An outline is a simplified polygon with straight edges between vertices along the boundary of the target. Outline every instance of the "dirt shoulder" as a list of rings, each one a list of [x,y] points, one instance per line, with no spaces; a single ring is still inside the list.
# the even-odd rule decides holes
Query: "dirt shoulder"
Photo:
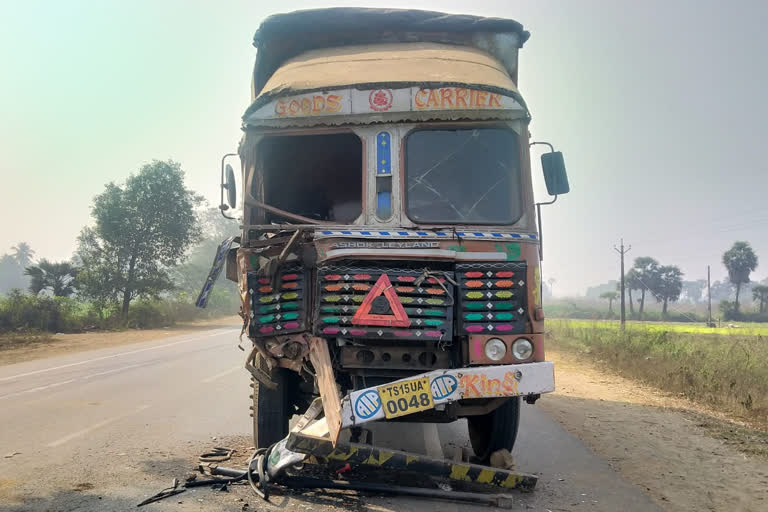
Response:
[[[671,511],[761,511],[768,510],[768,434],[748,427],[716,412],[612,373],[576,354],[549,349],[546,357],[556,363],[556,392],[541,400],[540,405],[551,414],[572,434],[580,438],[599,456],[605,459],[630,482],[643,488],[663,509]]]
[[[101,331],[73,334],[57,334],[46,336],[32,336],[21,339],[15,339],[12,348],[7,348],[9,343],[2,343],[0,353],[0,365],[4,365],[51,357],[63,354],[69,354],[110,347],[138,343],[207,330],[218,328],[229,328],[241,326],[242,322],[238,316],[227,316],[218,318],[178,324],[167,328],[141,330],[135,329],[120,331]]]

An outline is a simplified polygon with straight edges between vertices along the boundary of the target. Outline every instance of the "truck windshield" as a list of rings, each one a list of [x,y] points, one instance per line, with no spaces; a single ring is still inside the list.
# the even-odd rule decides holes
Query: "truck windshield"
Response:
[[[516,222],[522,214],[521,178],[518,134],[510,130],[494,128],[426,130],[415,131],[407,136],[405,144],[406,198],[406,211],[409,218],[415,222],[425,223],[470,224],[510,224]]]

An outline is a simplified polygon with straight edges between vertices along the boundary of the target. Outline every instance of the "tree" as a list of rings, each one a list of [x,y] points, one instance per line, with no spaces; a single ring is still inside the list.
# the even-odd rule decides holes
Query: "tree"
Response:
[[[190,255],[186,262],[176,267],[171,274],[172,281],[179,292],[192,300],[197,297],[209,273],[213,259],[220,243],[225,239],[239,233],[239,224],[233,220],[224,219],[219,208],[206,208],[200,214],[202,232],[201,241],[191,250]],[[216,307],[226,308],[230,311],[237,308],[240,300],[236,283],[232,282],[221,276],[214,289]],[[215,305],[209,302],[209,308]]]
[[[689,302],[695,304],[702,302],[707,285],[707,280],[697,280],[695,281],[683,281],[683,291],[682,296]]]
[[[614,291],[608,291],[610,292],[605,292],[600,295],[600,298],[605,299],[609,301],[609,313],[613,314],[612,305],[613,301],[617,299],[619,295],[619,293]]]
[[[18,263],[15,257],[9,254],[3,254],[0,258],[0,294],[5,294],[15,289],[23,289],[27,288],[29,280],[23,273],[24,269]]]
[[[172,161],[153,161],[128,178],[124,185],[109,183],[102,194],[95,197],[92,207],[92,216],[96,222],[93,228],[85,227],[79,238],[78,258],[82,263],[82,271],[77,284],[83,295],[101,303],[119,300],[122,314],[127,314],[131,301],[138,297],[154,297],[174,287],[168,271],[184,260],[190,247],[198,241],[200,234],[199,220],[195,209],[202,202],[201,198],[185,187],[184,174],[179,164]]]
[[[72,264],[68,262],[63,262],[57,263],[51,262],[46,259],[41,259],[37,265],[26,267],[24,274],[31,277],[29,288],[30,292],[36,295],[45,290],[49,290],[57,297],[67,297],[72,295],[75,291],[73,284],[76,274],[76,270]]]
[[[553,297],[554,293],[554,283],[555,285],[557,281],[555,278],[551,277],[547,280],[548,285],[549,284],[550,293]]]
[[[768,285],[755,285],[752,289],[752,294],[755,301],[759,302],[759,313],[766,313],[766,306],[768,306]]]
[[[644,288],[640,282],[636,269],[632,268],[626,273],[625,279],[625,287],[628,293],[630,313],[631,316],[634,316],[634,308],[632,292],[634,290],[641,290]],[[620,285],[618,287],[620,290]]]
[[[727,268],[730,282],[734,285],[736,290],[735,305],[735,314],[739,315],[739,297],[741,288],[743,284],[749,283],[749,277],[751,272],[755,270],[758,264],[758,259],[756,255],[748,242],[740,241],[736,241],[730,249],[723,254],[723,264]]]
[[[24,242],[19,242],[16,246],[12,247],[13,252],[13,256],[19,265],[23,268],[25,268],[31,264],[34,258],[35,252],[28,243]]]
[[[652,291],[656,287],[659,276],[659,265],[658,261],[651,257],[639,257],[634,260],[632,271],[634,271],[633,279],[641,293],[639,307],[639,318],[642,322],[643,318],[646,291]]]
[[[658,302],[663,302],[662,313],[665,318],[667,315],[668,305],[669,301],[673,302],[678,300],[682,291],[683,285],[682,277],[683,273],[678,266],[670,265],[658,267],[657,278],[655,282],[655,288],[653,291]]]

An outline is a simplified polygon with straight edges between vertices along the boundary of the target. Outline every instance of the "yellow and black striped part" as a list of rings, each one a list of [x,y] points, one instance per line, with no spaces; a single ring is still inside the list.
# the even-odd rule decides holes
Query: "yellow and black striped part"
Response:
[[[480,465],[433,458],[423,455],[353,443],[339,443],[334,447],[329,439],[303,435],[295,432],[290,434],[286,446],[289,450],[310,455],[329,461],[340,461],[380,468],[415,472],[435,477],[508,489],[515,489],[523,491],[533,491],[537,481],[537,476]]]

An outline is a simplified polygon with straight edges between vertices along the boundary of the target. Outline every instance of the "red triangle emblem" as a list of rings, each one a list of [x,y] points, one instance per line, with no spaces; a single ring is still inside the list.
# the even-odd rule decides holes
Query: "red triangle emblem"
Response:
[[[352,324],[357,325],[381,326],[390,327],[409,327],[411,322],[400,301],[392,285],[390,280],[386,274],[382,274],[372,289],[366,297],[356,312],[352,319]],[[372,306],[374,300],[383,294],[386,298],[393,314],[389,315],[374,314],[370,313]]]

